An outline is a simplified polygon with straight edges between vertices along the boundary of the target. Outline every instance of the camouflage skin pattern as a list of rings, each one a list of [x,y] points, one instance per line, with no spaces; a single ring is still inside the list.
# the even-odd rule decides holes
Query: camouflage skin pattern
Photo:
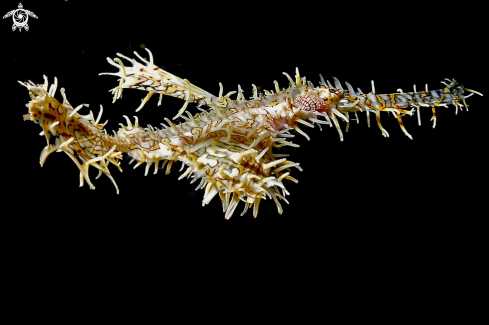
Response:
[[[275,154],[273,149],[286,146],[299,147],[290,140],[296,132],[310,139],[300,126],[328,125],[336,128],[342,142],[343,136],[339,120],[346,122],[346,131],[349,126],[349,114],[354,113],[358,124],[357,112],[365,112],[370,126],[370,113],[374,114],[383,136],[390,136],[381,124],[381,112],[387,112],[397,119],[402,130],[408,137],[412,138],[403,126],[402,116],[412,114],[421,107],[431,107],[433,114],[433,128],[436,124],[435,108],[451,105],[461,108],[466,107],[465,99],[474,93],[483,95],[458,84],[455,80],[448,80],[444,89],[394,93],[396,94],[376,94],[372,81],[372,92],[365,94],[359,89],[355,91],[350,84],[346,83],[346,90],[335,77],[333,85],[322,78],[317,87],[299,75],[298,69],[294,79],[284,72],[290,84],[287,88],[281,89],[276,81],[274,90],[259,93],[254,85],[253,97],[246,99],[239,85],[235,100],[229,98],[235,91],[223,95],[222,84],[219,96],[215,96],[196,86],[155,66],[151,53],[148,49],[149,61],[135,53],[144,64],[119,54],[123,58],[128,60],[133,66],[127,68],[118,57],[113,60],[108,57],[108,62],[120,70],[114,73],[101,73],[119,77],[119,85],[112,90],[114,101],[120,98],[124,88],[146,90],[148,94],[137,111],[141,109],[154,93],[162,94],[184,99],[185,103],[173,120],[180,118],[185,121],[177,124],[167,118],[161,129],[140,127],[136,116],[133,124],[126,115],[127,124],[122,126],[113,136],[108,135],[100,121],[102,109],[96,120],[91,112],[85,116],[78,113],[84,104],[75,108],[70,105],[62,88],[63,103],[54,98],[58,80],[49,88],[47,77],[43,85],[36,85],[32,82],[22,83],[29,91],[32,100],[27,104],[30,112],[23,117],[41,125],[48,144],[41,153],[40,166],[53,151],[65,152],[79,168],[81,185],[86,181],[91,189],[95,188],[89,177],[88,170],[91,165],[100,171],[97,179],[102,173],[110,178],[119,192],[117,185],[108,168],[110,163],[121,169],[119,160],[125,152],[137,162],[134,168],[146,163],[145,176],[153,165],[155,173],[166,166],[167,175],[175,161],[180,161],[188,167],[179,178],[192,178],[191,183],[199,181],[197,189],[205,189],[203,205],[208,204],[217,194],[221,198],[226,220],[232,216],[239,202],[243,201],[245,206],[242,215],[253,206],[253,216],[257,216],[259,203],[268,197],[274,201],[280,214],[282,210],[279,200],[287,201],[285,196],[289,194],[284,185],[285,180],[299,182],[291,176],[292,168],[301,169],[299,163],[288,160],[286,155]],[[196,102],[199,107],[205,104],[209,109],[194,115],[184,111],[190,102]],[[464,95],[465,91],[471,92],[469,96]]]

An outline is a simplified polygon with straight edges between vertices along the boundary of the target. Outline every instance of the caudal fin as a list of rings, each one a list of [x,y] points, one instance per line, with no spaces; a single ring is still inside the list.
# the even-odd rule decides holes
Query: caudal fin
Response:
[[[45,135],[48,144],[41,152],[40,161],[41,167],[50,154],[56,151],[66,153],[78,167],[80,171],[80,187],[86,179],[91,189],[95,188],[89,178],[88,170],[91,165],[99,170],[97,178],[103,173],[111,179],[118,192],[118,188],[108,168],[109,163],[115,164],[121,171],[118,160],[122,157],[121,152],[116,151],[117,145],[113,139],[105,133],[104,127],[106,123],[99,124],[102,112],[102,108],[96,120],[91,112],[84,116],[77,113],[86,103],[74,108],[67,101],[64,89],[60,90],[63,97],[63,103],[58,102],[54,97],[57,87],[57,80],[48,88],[48,79],[44,76],[45,81],[44,85],[36,85],[31,82],[18,82],[29,90],[31,101],[26,105],[29,109],[29,113],[24,116],[24,120],[29,120],[41,125],[43,130],[40,135]]]

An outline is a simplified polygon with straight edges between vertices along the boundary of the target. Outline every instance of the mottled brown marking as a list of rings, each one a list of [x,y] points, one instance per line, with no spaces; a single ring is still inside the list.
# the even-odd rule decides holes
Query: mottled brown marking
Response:
[[[300,95],[302,96],[297,96],[295,101],[292,101],[292,105],[294,105],[300,109],[302,110],[309,111],[317,111],[321,109],[324,105],[324,103],[320,98],[316,96],[306,95]]]

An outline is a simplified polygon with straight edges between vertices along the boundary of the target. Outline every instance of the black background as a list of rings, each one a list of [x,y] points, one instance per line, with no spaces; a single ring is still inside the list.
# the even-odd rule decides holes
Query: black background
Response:
[[[377,93],[395,92],[399,88],[409,92],[416,83],[419,91],[427,83],[431,89],[443,88],[439,81],[452,77],[470,88],[487,94],[487,54],[481,45],[483,24],[475,7],[463,7],[456,11],[442,6],[432,10],[418,6],[350,6],[329,2],[287,5],[277,2],[270,5],[233,3],[228,6],[206,3],[133,2],[129,4],[108,2],[105,6],[70,0],[42,4],[38,1],[22,1],[24,8],[34,12],[39,19],[29,18],[29,32],[11,31],[11,18],[0,21],[3,72],[1,77],[3,135],[2,156],[4,212],[4,231],[29,242],[77,243],[97,246],[108,253],[123,244],[143,250],[156,247],[169,251],[184,246],[194,247],[213,241],[217,250],[231,246],[250,247],[259,241],[270,241],[268,248],[253,248],[271,255],[282,245],[302,251],[312,249],[321,258],[348,246],[349,253],[365,257],[370,252],[429,251],[428,255],[469,250],[482,242],[478,229],[487,214],[485,207],[487,172],[487,99],[475,95],[467,100],[471,111],[455,113],[455,107],[438,109],[438,125],[432,129],[430,109],[423,109],[421,127],[414,116],[403,119],[414,140],[407,139],[393,117],[383,115],[383,124],[391,136],[385,139],[375,124],[369,130],[364,114],[359,114],[361,124],[352,124],[342,143],[335,129],[307,129],[311,142],[298,135],[295,141],[302,147],[280,149],[303,167],[303,172],[293,170],[292,174],[300,183],[287,183],[289,205],[282,202],[284,213],[279,215],[272,200],[262,201],[257,219],[249,212],[241,217],[242,203],[229,221],[224,220],[220,200],[216,197],[206,208],[201,206],[203,190],[196,192],[187,179],[178,181],[180,163],[173,166],[171,174],[144,175],[144,166],[133,171],[126,158],[122,163],[123,173],[110,167],[120,190],[119,196],[105,175],[95,181],[96,171],[91,172],[95,190],[79,186],[79,171],[66,155],[52,154],[41,169],[38,156],[46,143],[38,125],[23,121],[22,115],[27,113],[28,92],[16,80],[43,83],[43,74],[59,80],[57,99],[61,99],[59,88],[64,87],[72,106],[87,102],[96,114],[101,103],[104,107],[103,121],[108,119],[107,130],[117,130],[125,114],[132,117],[145,92],[124,90],[122,99],[113,104],[109,90],[117,85],[116,77],[97,75],[116,70],[105,60],[119,52],[132,58],[134,50],[146,57],[142,44],[150,49],[158,66],[214,94],[218,93],[221,81],[225,92],[236,90],[239,83],[250,97],[252,82],[263,89],[273,89],[273,79],[284,88],[288,83],[282,71],[293,75],[296,68],[316,85],[320,74],[331,80],[333,76],[367,92],[373,78]],[[184,102],[166,96],[159,108],[154,97],[138,115],[140,124],[158,126],[164,117],[173,117]],[[17,8],[18,1],[2,1],[2,13]]]

